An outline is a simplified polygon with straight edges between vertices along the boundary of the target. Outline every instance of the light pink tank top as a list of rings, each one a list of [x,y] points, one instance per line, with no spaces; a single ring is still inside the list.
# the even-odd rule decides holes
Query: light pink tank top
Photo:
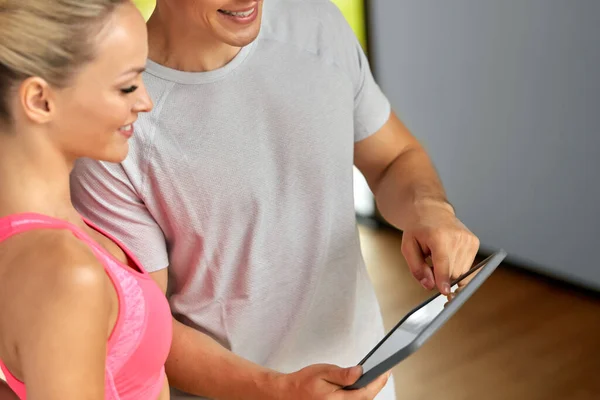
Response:
[[[153,400],[157,399],[163,386],[165,375],[164,365],[170,349],[172,334],[172,321],[168,302],[160,289],[131,253],[120,242],[85,219],[86,224],[109,238],[119,245],[136,266],[137,270],[121,263],[83,231],[76,226],[65,221],[34,213],[27,213],[0,218],[0,242],[16,234],[35,229],[68,229],[79,239],[88,245],[105,269],[116,290],[119,303],[118,317],[107,343],[107,357],[105,373],[105,400]],[[0,360],[0,366],[10,387],[22,400],[26,399],[26,383],[16,379]]]

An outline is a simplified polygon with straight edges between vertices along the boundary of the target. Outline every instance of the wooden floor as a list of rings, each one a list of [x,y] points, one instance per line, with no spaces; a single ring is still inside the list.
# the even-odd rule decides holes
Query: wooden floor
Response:
[[[502,265],[448,323],[417,352],[394,369],[398,400],[600,400],[600,297]],[[391,329],[401,317],[429,295],[411,276],[400,251],[401,235],[388,229],[378,230],[361,225],[360,230],[364,256],[381,304],[386,328]]]

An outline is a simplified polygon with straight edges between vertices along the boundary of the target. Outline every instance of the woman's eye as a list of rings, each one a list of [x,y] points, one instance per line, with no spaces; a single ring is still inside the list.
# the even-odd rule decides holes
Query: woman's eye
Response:
[[[139,88],[138,87],[134,85],[127,88],[121,89],[121,92],[127,94],[132,93]]]

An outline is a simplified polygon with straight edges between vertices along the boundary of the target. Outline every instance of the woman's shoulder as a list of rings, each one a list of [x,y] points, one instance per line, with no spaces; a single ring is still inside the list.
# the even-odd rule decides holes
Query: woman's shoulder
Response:
[[[71,330],[80,324],[83,329],[91,318],[101,320],[105,315],[107,320],[110,307],[108,286],[109,282],[102,266],[89,247],[78,239],[69,230],[53,229],[51,230],[35,230],[22,233],[0,243],[0,320],[0,333],[4,340],[0,346],[8,345],[9,349],[0,349],[6,351],[35,339],[34,331],[41,335],[45,332],[61,330],[60,321]]]
[[[104,273],[102,265],[87,244],[76,237],[69,229],[37,229],[18,234],[0,243],[0,276],[4,275],[6,279],[17,279],[21,289],[35,285],[39,279],[46,287],[47,283],[54,282],[61,284],[77,283],[84,275],[89,278],[93,276],[102,277]],[[0,282],[5,282],[4,278]]]

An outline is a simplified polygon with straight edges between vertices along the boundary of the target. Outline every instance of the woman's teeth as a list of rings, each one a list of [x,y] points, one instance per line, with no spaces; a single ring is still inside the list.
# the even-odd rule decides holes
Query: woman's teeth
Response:
[[[252,10],[241,12],[236,12],[225,10],[218,10],[221,12],[228,15],[236,17],[247,17],[251,15],[254,11],[254,7]]]
[[[132,127],[132,126],[130,123],[129,125],[123,126],[118,129],[121,131],[130,131]]]

